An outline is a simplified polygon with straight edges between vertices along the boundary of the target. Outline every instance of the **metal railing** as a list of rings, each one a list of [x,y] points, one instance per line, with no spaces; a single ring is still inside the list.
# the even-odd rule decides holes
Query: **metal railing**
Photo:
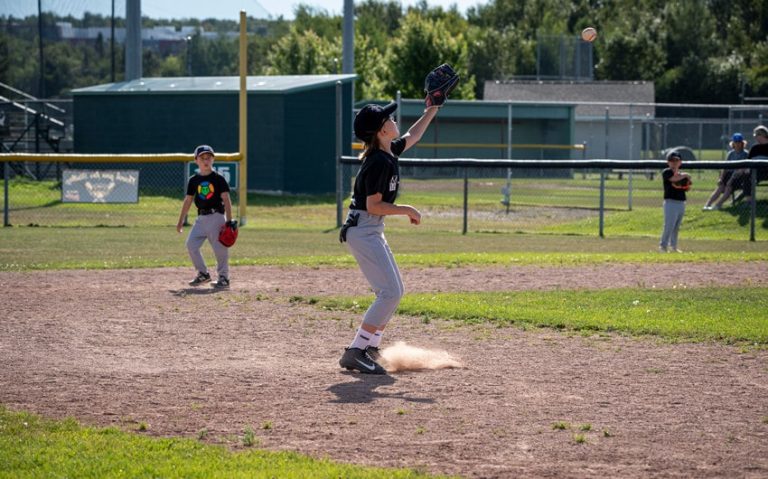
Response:
[[[667,163],[661,160],[627,161],[608,159],[578,160],[492,160],[467,158],[433,159],[402,158],[398,160],[399,166],[417,166],[423,168],[455,167],[463,171],[462,235],[468,232],[468,207],[470,171],[484,168],[531,169],[569,169],[574,173],[584,170],[599,171],[598,207],[598,236],[605,237],[604,229],[606,208],[605,202],[606,194],[606,174],[614,170],[661,170],[667,167]],[[686,162],[684,166],[686,170],[733,170],[749,168],[751,172],[751,187],[752,195],[749,205],[750,241],[756,241],[758,171],[768,171],[768,160],[755,160],[695,162]],[[339,166],[360,166],[359,158],[352,156],[340,156],[338,160]],[[342,177],[337,184],[350,185],[354,172],[339,168]],[[337,227],[341,226],[343,194],[337,194]]]

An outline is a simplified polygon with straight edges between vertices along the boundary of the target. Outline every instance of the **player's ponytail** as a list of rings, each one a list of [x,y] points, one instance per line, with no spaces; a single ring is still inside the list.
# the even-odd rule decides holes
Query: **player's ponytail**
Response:
[[[370,143],[366,142],[363,150],[359,156],[359,160],[362,161],[366,159],[373,151],[379,148],[378,135],[374,135],[372,138]]]

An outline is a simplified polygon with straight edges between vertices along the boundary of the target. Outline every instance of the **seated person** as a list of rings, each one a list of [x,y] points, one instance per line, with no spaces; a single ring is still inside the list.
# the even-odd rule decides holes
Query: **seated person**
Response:
[[[726,194],[726,189],[735,170],[725,169],[721,171],[716,188],[702,209],[706,211],[714,209],[713,204],[717,201],[719,206],[723,203],[718,201],[722,195],[723,198],[728,198],[733,190],[731,188]],[[746,141],[741,133],[733,133],[732,140],[729,144],[731,149],[726,157],[726,161],[733,161],[747,159],[749,153],[745,150],[746,146]],[[718,205],[715,209],[719,209]]]
[[[738,190],[743,191],[735,200],[735,202],[743,200],[748,201],[752,201],[751,174],[751,169],[736,169],[728,182],[722,197],[713,207],[713,209],[720,209],[723,203],[732,192]],[[768,127],[759,124],[753,131],[753,136],[756,142],[749,150],[748,159],[768,159]],[[768,179],[768,168],[757,168],[757,183]]]

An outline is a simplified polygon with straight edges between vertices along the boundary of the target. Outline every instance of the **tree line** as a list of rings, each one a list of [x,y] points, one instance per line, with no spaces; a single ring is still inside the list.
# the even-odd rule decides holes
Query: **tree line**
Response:
[[[594,44],[595,80],[655,81],[657,102],[739,103],[743,96],[768,97],[768,0],[570,0],[493,0],[471,8],[463,15],[455,8],[431,7],[424,1],[406,9],[396,0],[366,0],[355,4],[355,69],[359,77],[356,87],[357,99],[391,99],[399,89],[406,98],[421,97],[425,72],[444,61],[452,64],[465,80],[452,96],[464,99],[482,98],[484,81],[536,74],[536,47],[543,35],[560,35],[575,38],[585,26],[594,26],[600,34]],[[302,4],[295,9],[295,20],[248,18],[248,75],[275,75],[340,73],[342,53],[342,18]],[[109,38],[100,38],[91,44],[44,41],[45,91],[48,97],[65,96],[71,89],[111,81],[111,56]],[[147,48],[143,53],[144,77],[237,75],[238,69],[238,40],[221,37],[209,41],[196,34],[180,52],[163,55]],[[19,19],[0,16],[0,81],[33,94],[39,90],[37,16]],[[145,18],[142,25],[195,25],[210,31],[239,31],[235,21],[208,19],[156,20]],[[58,21],[69,21],[75,26],[110,26],[110,17],[88,14],[79,19],[43,14],[43,23],[48,29]],[[117,48],[116,80],[121,81],[124,63],[122,48]]]

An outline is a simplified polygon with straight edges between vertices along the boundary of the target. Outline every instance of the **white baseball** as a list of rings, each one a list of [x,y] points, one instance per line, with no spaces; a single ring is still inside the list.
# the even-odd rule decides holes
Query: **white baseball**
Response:
[[[597,32],[595,28],[591,27],[586,27],[581,33],[581,38],[585,41],[590,42],[594,41],[597,37]]]

